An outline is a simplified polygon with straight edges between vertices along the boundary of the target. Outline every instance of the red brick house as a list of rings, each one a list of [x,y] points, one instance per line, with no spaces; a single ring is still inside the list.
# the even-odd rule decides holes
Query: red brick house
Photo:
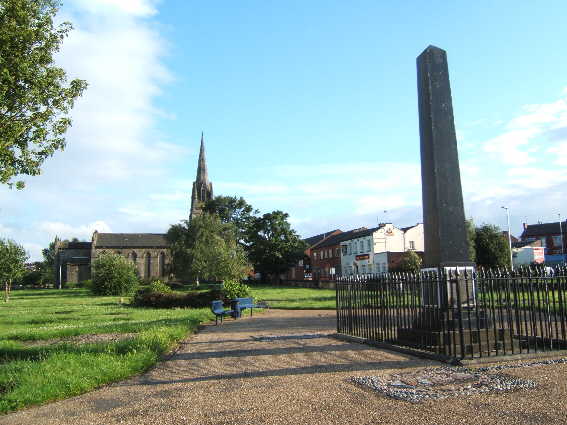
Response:
[[[343,241],[351,239],[355,233],[360,231],[362,229],[355,229],[350,231],[338,233],[322,241],[313,247],[311,251],[311,262],[314,278],[321,280],[326,280],[334,278],[335,275],[341,275],[341,249],[340,245]]]
[[[564,255],[567,250],[567,245],[565,242],[565,238],[567,231],[567,221],[561,222],[541,223],[530,225],[524,223],[524,229],[520,238],[522,242],[529,242],[532,247],[535,242],[539,241],[545,249],[545,259],[546,263],[556,263],[564,261]]]
[[[289,269],[285,277],[288,280],[297,280],[312,279],[312,251],[318,244],[335,235],[342,233],[341,229],[336,229],[329,232],[327,232],[304,239],[308,247],[305,251],[304,258],[298,262],[295,266]],[[340,256],[339,258],[339,266],[340,264]]]

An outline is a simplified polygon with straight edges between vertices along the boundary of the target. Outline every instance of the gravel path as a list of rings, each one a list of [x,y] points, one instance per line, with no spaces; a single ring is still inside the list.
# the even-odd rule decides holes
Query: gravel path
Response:
[[[560,363],[536,367],[510,368],[505,371],[508,375],[535,381],[536,388],[508,393],[480,394],[443,400],[431,400],[416,404],[388,398],[351,381],[356,376],[386,376],[442,365],[434,362],[334,339],[326,336],[334,332],[335,319],[333,311],[283,311],[271,310],[264,314],[235,321],[227,320],[222,326],[206,325],[200,333],[187,339],[172,357],[144,375],[111,385],[78,397],[0,417],[0,424],[153,424],[391,424],[567,424],[567,364]]]

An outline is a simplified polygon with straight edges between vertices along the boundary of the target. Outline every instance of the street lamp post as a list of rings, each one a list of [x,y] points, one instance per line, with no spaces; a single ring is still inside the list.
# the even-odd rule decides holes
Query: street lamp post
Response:
[[[562,261],[565,262],[564,245],[563,233],[562,228],[561,218],[561,214],[560,213],[558,214],[560,230],[561,241],[561,245]]]
[[[513,263],[512,249],[511,240],[510,225],[510,221],[509,208],[504,206],[500,207],[506,210],[507,216],[508,235],[508,239],[510,256],[510,262],[511,270],[515,269],[514,268]]]

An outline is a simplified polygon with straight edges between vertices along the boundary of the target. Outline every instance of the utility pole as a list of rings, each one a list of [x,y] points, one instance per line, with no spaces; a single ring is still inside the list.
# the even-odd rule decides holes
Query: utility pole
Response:
[[[513,263],[512,249],[511,240],[510,225],[510,221],[509,208],[504,206],[500,207],[506,210],[507,218],[508,235],[508,239],[510,255],[510,262],[511,270],[515,269],[514,268]]]

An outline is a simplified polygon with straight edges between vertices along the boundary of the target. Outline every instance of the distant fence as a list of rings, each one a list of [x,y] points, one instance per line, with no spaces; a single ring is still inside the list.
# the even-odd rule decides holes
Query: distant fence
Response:
[[[338,278],[336,282],[337,310],[337,329],[338,333],[363,338],[370,342],[385,343],[422,350],[444,357],[461,359],[541,352],[567,348],[567,270],[564,266],[553,269],[525,269],[513,272],[507,271],[461,271],[453,270],[416,273],[395,273],[357,277]]]

